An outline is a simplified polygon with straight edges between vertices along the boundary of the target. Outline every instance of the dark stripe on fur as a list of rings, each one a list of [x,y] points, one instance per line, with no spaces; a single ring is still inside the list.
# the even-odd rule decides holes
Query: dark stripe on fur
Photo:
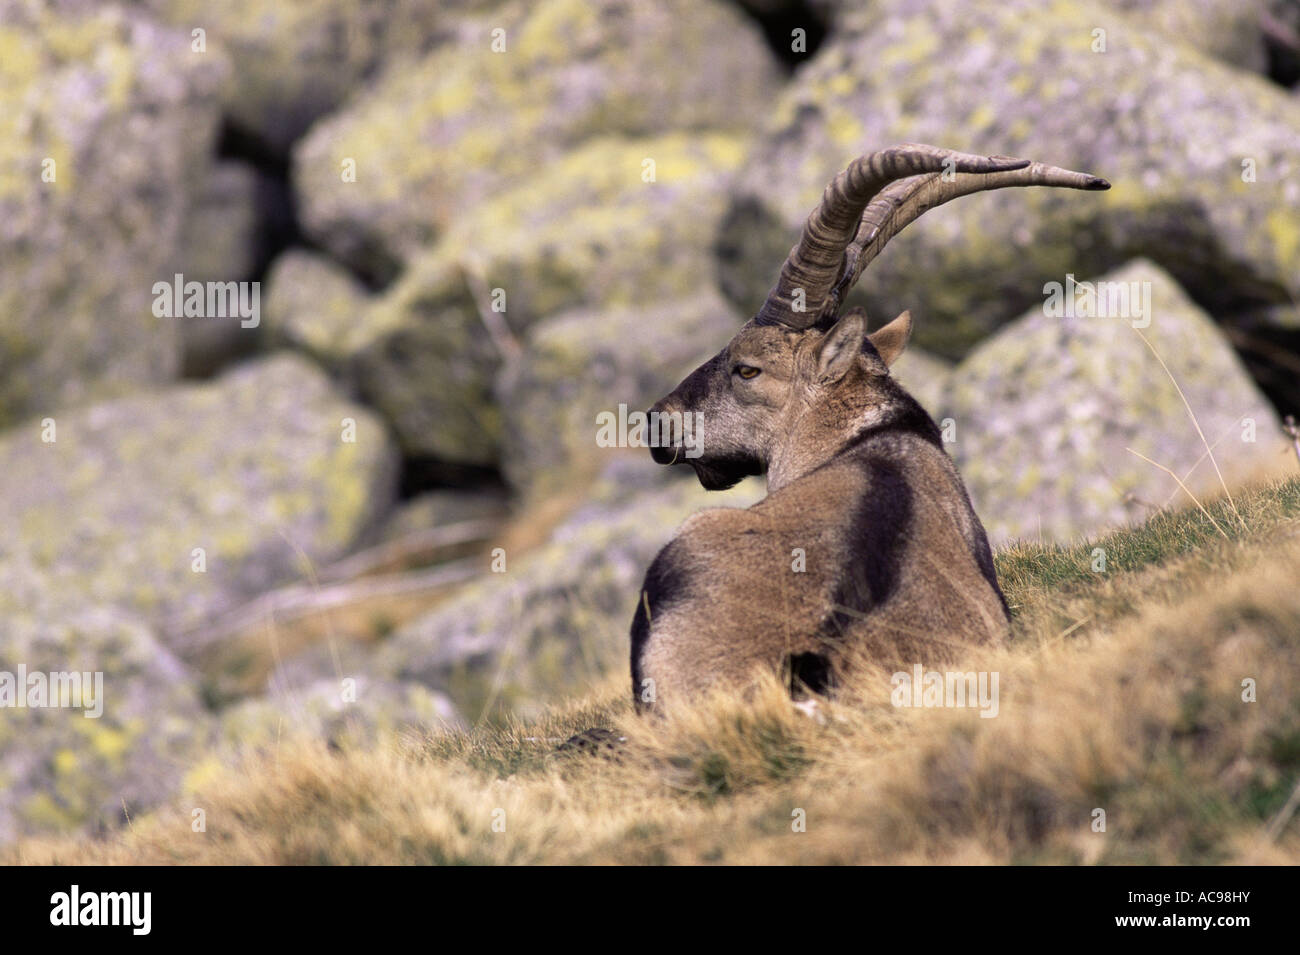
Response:
[[[689,585],[689,576],[681,565],[681,548],[677,540],[668,544],[659,552],[646,574],[642,588],[638,593],[638,601],[631,627],[631,669],[633,698],[638,711],[645,708],[641,701],[643,670],[641,658],[649,639],[653,619],[680,600],[685,599]]]
[[[901,566],[913,512],[913,495],[901,469],[887,458],[864,455],[863,465],[870,472],[870,488],[867,494],[852,507],[844,531],[844,558],[840,565],[843,569],[832,593],[835,606],[864,613],[886,602],[898,587]],[[842,611],[832,610],[822,628],[824,636],[835,639],[851,622],[851,616]]]

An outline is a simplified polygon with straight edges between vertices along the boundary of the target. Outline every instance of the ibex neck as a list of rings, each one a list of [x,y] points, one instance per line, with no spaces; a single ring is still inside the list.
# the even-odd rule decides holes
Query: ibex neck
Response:
[[[877,435],[901,432],[914,433],[942,448],[942,442],[939,430],[927,413],[909,396],[903,395],[884,404],[876,404],[864,409],[841,427],[830,427],[823,417],[811,427],[803,427],[800,421],[789,431],[787,440],[775,450],[767,470],[767,485],[769,494],[795,481],[841,456],[849,453]]]

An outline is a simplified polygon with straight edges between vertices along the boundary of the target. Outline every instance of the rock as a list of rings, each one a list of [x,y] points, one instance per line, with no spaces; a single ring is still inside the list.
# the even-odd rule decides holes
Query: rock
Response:
[[[453,37],[462,18],[469,13],[491,9],[500,0],[441,0],[436,5],[419,0],[383,0],[361,4],[344,0],[310,0],[288,4],[269,4],[264,0],[231,0],[215,5],[198,0],[143,0],[143,5],[162,20],[188,33],[195,28],[204,28],[206,45],[227,55],[235,66],[222,92],[223,108],[237,129],[282,156],[313,122],[338,107],[350,94],[383,68],[396,68]]]
[[[120,611],[84,604],[77,595],[51,590],[35,602],[0,613],[0,700],[7,674],[28,700],[33,674],[91,674],[74,678],[87,690],[71,694],[68,707],[4,708],[0,720],[0,786],[6,795],[0,802],[0,845],[20,837],[86,828],[100,831],[116,827],[173,794],[194,754],[212,740],[212,722],[200,703],[190,674],[156,639],[144,622]],[[19,666],[25,667],[25,687],[18,684]]]
[[[502,413],[492,390],[503,356],[517,348],[517,339],[542,317],[579,307],[645,308],[656,302],[687,297],[713,286],[715,267],[709,251],[725,204],[724,187],[744,156],[744,141],[733,136],[678,133],[647,140],[599,139],[547,166],[516,189],[489,200],[459,221],[436,247],[414,260],[401,279],[379,300],[348,339],[351,373],[363,398],[390,420],[407,456],[429,456],[470,465],[496,465],[502,433]],[[643,181],[644,159],[654,160],[655,182]]]
[[[201,187],[184,227],[176,268],[186,281],[211,282],[251,282],[262,261],[259,204],[270,186],[254,167],[244,163],[229,161],[217,164]],[[209,374],[239,353],[251,351],[261,329],[238,315],[176,320],[181,328],[184,351],[184,366],[190,374]]]
[[[218,125],[217,91],[228,67],[219,54],[204,57],[190,53],[188,38],[117,7],[0,0],[0,257],[5,272],[0,287],[0,428],[32,415],[84,403],[175,377],[180,361],[180,331],[174,319],[156,317],[151,311],[153,282],[170,276],[174,249],[179,245],[192,192],[205,172]]]
[[[1176,473],[1198,497],[1220,488],[1214,467],[1175,386],[1133,326],[1143,318],[1049,318],[1040,305],[977,347],[954,371],[945,405],[956,424],[955,456],[979,514],[994,541],[1042,538],[1064,540],[1144,518],[1161,506],[1190,503],[1169,475],[1129,452],[1130,448]],[[1217,328],[1164,271],[1141,259],[1102,277],[1100,281],[1150,283],[1149,327],[1140,329],[1179,384],[1228,482],[1277,462],[1279,423]]]
[[[1188,44],[1212,57],[1239,68],[1259,73],[1266,71],[1267,63],[1261,21],[1270,0],[1184,0],[1178,3],[1167,3],[1160,0],[1106,0],[1108,6],[1124,14],[1129,21],[1168,37],[1171,42]]]
[[[445,689],[466,713],[482,713],[492,701],[524,710],[541,699],[575,689],[627,665],[628,632],[644,573],[655,555],[689,514],[703,506],[747,506],[763,496],[761,482],[749,481],[726,493],[705,493],[690,475],[670,476],[642,451],[631,464],[611,468],[593,490],[589,502],[556,529],[547,545],[519,557],[506,553],[505,573],[490,573],[471,583],[446,604],[401,629],[381,645],[375,660],[375,671]]]
[[[379,536],[385,540],[394,540],[413,533],[457,523],[501,520],[507,515],[508,501],[504,494],[494,489],[474,490],[457,490],[445,489],[425,492],[399,505],[385,522]]]
[[[399,283],[365,312],[353,332],[342,338],[346,352],[342,374],[390,424],[407,458],[432,457],[474,466],[495,465],[501,430],[500,413],[492,398],[490,381],[500,362],[499,346],[487,333],[471,291],[449,248],[414,264]]]
[[[222,740],[233,747],[275,747],[281,740],[304,736],[334,745],[372,746],[381,735],[465,728],[465,723],[446,694],[433,692],[418,684],[377,681],[365,675],[351,672],[343,676],[320,679],[298,690],[279,688],[264,697],[238,703],[220,715]]]
[[[947,362],[917,347],[908,347],[891,368],[890,373],[936,420],[940,419],[947,387],[953,367]]]
[[[336,375],[345,375],[354,340],[364,340],[366,334],[362,317],[371,303],[367,289],[351,273],[324,256],[300,249],[291,249],[279,256],[269,270],[266,283],[265,314],[268,335],[272,341],[307,353]]]
[[[711,286],[689,298],[662,300],[652,296],[644,306],[571,310],[539,323],[528,333],[519,360],[504,370],[497,387],[498,400],[505,417],[505,445],[502,461],[506,478],[516,487],[542,496],[571,482],[576,471],[591,470],[608,460],[608,451],[597,444],[598,416],[606,412],[618,416],[620,403],[630,411],[644,411],[702,362],[712,357],[745,321]]]
[[[25,605],[13,582],[34,567],[44,585],[77,600],[120,606],[142,616],[171,648],[185,656],[191,649],[192,630],[249,598],[303,573],[306,561],[323,563],[339,556],[391,506],[396,484],[396,463],[388,433],[370,412],[335,397],[325,376],[303,358],[280,354],[237,369],[211,383],[182,386],[109,402],[24,425],[0,437],[0,503],[12,532],[0,540],[0,617]],[[343,440],[344,419],[355,420],[355,443]]]
[[[755,27],[737,12],[711,0],[674,0],[653,4],[622,0],[548,0],[487,18],[461,42],[436,51],[411,68],[392,71],[338,113],[316,125],[294,153],[294,172],[305,230],[336,257],[382,282],[455,220],[490,195],[524,180],[534,180],[546,165],[594,135],[652,135],[669,131],[750,131],[768,113],[779,72]],[[504,30],[505,52],[493,52],[493,29]],[[355,181],[345,181],[343,162],[355,160]]]
[[[894,240],[849,299],[877,315],[912,308],[919,344],[953,358],[1040,298],[1043,282],[1099,273],[1139,255],[1156,260],[1217,315],[1252,305],[1281,304],[1300,294],[1296,257],[1300,249],[1300,101],[1263,79],[1231,69],[1101,7],[1084,4],[1043,6],[1030,0],[959,6],[937,0],[881,0],[852,13],[776,103],[772,120],[741,175],[719,244],[723,290],[748,313],[761,303],[779,266],[829,179],[857,154],[912,140],[972,151],[1024,156],[1104,176],[1114,184],[1107,194],[1021,188],[965,198],[930,213]],[[1105,53],[1091,51],[1093,29],[1110,23]]]
[[[1296,0],[1268,0],[1266,12],[1261,22],[1264,28],[1270,78],[1282,85],[1299,91],[1300,77],[1300,2]]]
[[[205,282],[212,280],[244,280],[252,277],[258,265],[258,193],[263,178],[255,167],[238,161],[223,161],[214,166],[209,176],[201,185],[187,219],[177,266],[187,278]]]

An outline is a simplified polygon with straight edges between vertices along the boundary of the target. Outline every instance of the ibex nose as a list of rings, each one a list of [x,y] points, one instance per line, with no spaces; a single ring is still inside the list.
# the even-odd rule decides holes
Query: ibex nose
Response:
[[[681,460],[680,449],[659,443],[663,432],[657,425],[661,415],[668,415],[673,409],[668,397],[656,403],[647,414],[647,440],[651,446],[651,454],[654,461],[659,464],[666,465]],[[678,436],[673,431],[674,439]]]

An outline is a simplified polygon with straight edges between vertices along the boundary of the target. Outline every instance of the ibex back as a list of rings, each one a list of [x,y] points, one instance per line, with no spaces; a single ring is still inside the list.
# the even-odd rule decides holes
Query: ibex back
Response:
[[[1042,185],[1094,190],[1110,187],[1103,179],[1024,160],[977,156],[911,143],[861,157],[831,182],[762,308],[716,356],[696,370],[651,410],[663,417],[699,413],[703,427],[686,456],[679,430],[673,444],[653,448],[656,462],[690,464],[706,489],[725,489],[748,475],[767,474],[769,496],[749,509],[711,508],[689,518],[648,569],[630,634],[633,694],[640,708],[688,703],[712,687],[746,685],[760,669],[785,673],[794,691],[826,692],[864,663],[890,666],[950,659],[964,646],[1001,643],[1008,633],[1008,617],[987,538],[933,420],[888,372],[911,336],[911,316],[906,312],[870,335],[860,309],[840,315],[842,298],[891,237],[929,208],[971,192],[1014,186]]]

